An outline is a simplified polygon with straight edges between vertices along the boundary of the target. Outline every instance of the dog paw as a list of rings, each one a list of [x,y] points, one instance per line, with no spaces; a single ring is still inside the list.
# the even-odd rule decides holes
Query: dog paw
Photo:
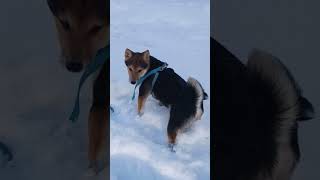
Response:
[[[99,171],[98,164],[97,162],[94,162],[90,164],[87,169],[85,173],[85,176],[90,176],[88,177],[95,176],[97,175]]]
[[[100,159],[102,160],[98,160],[90,164],[85,173],[85,175],[89,177],[98,175],[99,173],[105,169],[108,165],[108,161],[105,159]]]
[[[110,112],[113,113],[114,113],[114,109],[111,105],[110,107]]]
[[[144,113],[145,112],[140,112],[142,111],[138,112],[139,117],[141,117]]]
[[[171,152],[175,153],[176,152],[175,147],[175,145],[173,144],[168,144],[168,147]]]

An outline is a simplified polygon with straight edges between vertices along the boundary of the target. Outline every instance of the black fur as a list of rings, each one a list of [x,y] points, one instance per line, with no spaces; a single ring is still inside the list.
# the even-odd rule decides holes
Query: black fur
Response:
[[[275,116],[282,104],[275,100],[274,84],[266,82],[262,77],[257,75],[258,73],[249,71],[247,67],[236,57],[215,40],[211,38],[211,44],[213,55],[210,60],[213,62],[213,85],[214,89],[213,108],[213,163],[213,179],[224,180],[255,180],[258,174],[263,174],[267,176],[272,174],[272,168],[276,165],[277,147],[276,138],[279,122]],[[300,114],[294,119],[295,121],[311,119],[313,115],[313,109],[311,103],[301,95],[300,89],[296,86],[296,90],[300,97]],[[296,161],[300,156],[298,141],[298,126],[296,122],[291,131],[290,140]],[[287,71],[288,76],[292,78],[289,72]]]
[[[0,153],[3,155],[0,155],[0,156],[4,156],[6,158],[5,161],[7,161],[3,163],[5,163],[12,160],[13,159],[13,155],[12,152],[9,147],[5,144],[1,142],[0,143]]]
[[[109,20],[110,12],[110,4],[109,0],[47,0],[47,3],[50,10],[54,16],[58,16],[62,13],[68,9],[71,9],[77,7],[82,11],[84,11],[88,10],[89,13],[91,9],[89,8],[94,8],[95,11],[91,11],[97,13],[98,16],[103,19]],[[87,12],[81,12],[78,14],[84,14]]]
[[[154,85],[153,89],[151,89],[151,86],[154,75],[147,78],[141,85],[139,89],[139,96],[143,96],[150,93],[164,105],[171,108],[170,113],[170,118],[168,123],[167,130],[168,135],[175,133],[180,129],[184,127],[192,118],[195,114],[197,109],[196,105],[198,97],[195,89],[188,83],[178,75],[176,74],[172,68],[168,68],[160,72],[157,80]],[[165,63],[151,56],[150,57],[150,66],[147,72],[152,70],[163,65]],[[202,101],[207,99],[207,95],[202,88],[203,98],[201,102],[201,107],[203,111],[203,106]]]

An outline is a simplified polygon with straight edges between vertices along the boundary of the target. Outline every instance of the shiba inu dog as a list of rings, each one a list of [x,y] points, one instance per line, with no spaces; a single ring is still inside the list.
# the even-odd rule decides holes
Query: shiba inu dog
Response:
[[[214,88],[213,113],[213,172],[214,179],[225,180],[290,180],[299,159],[300,155],[298,140],[298,122],[305,120],[312,119],[314,115],[314,111],[312,105],[307,99],[303,97],[300,88],[286,67],[281,63],[279,59],[268,53],[258,50],[253,50],[249,56],[247,64],[242,64],[238,58],[231,53],[219,43],[213,39],[211,39],[212,50],[214,51],[211,61],[213,62],[213,84]]]
[[[109,31],[110,27],[109,22],[110,13],[109,6],[109,0],[47,0],[48,5],[54,17],[60,45],[62,57],[61,59],[67,70],[73,72],[79,72],[92,60],[99,49],[104,47],[109,44]],[[109,62],[100,71],[95,79],[93,87],[93,102],[90,110],[89,123],[89,167],[96,172],[98,171],[98,156],[104,152],[108,158],[109,147],[109,137],[106,137],[107,131],[109,131],[108,123],[109,115],[109,99],[109,88],[107,88],[107,82],[109,79]]]
[[[203,101],[207,99],[207,95],[199,82],[193,78],[189,78],[187,82],[174,72],[174,70],[170,68],[166,68],[160,71],[156,80],[154,80],[155,76],[154,74],[146,78],[141,84],[139,88],[138,105],[138,113],[142,116],[142,110],[148,96],[151,94],[160,101],[160,103],[170,108],[170,117],[167,128],[169,147],[172,148],[175,143],[178,132],[191,123],[194,119],[200,119],[203,113]],[[148,50],[142,53],[134,52],[126,48],[125,53],[125,64],[128,70],[129,80],[131,84],[135,84],[138,80],[149,72],[156,68],[163,66],[165,63],[151,56]]]

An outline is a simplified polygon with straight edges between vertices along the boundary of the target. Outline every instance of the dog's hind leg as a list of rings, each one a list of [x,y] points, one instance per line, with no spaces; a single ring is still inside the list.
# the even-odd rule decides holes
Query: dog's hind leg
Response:
[[[168,143],[170,148],[171,148],[171,151],[176,143],[176,140],[178,133],[186,125],[188,121],[188,117],[186,112],[183,106],[172,105],[170,111],[170,116],[167,128]]]

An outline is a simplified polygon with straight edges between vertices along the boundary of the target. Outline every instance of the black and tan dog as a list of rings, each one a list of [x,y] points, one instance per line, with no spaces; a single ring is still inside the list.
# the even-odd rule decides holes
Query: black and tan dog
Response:
[[[159,76],[155,81],[153,88],[152,84],[155,75],[151,75],[142,82],[139,88],[138,107],[138,113],[142,115],[142,109],[148,96],[151,94],[160,101],[160,103],[168,107],[170,106],[170,117],[167,128],[168,141],[171,148],[176,143],[176,139],[178,132],[191,123],[193,120],[200,119],[203,113],[203,100],[207,100],[207,95],[198,81],[190,77],[187,82],[174,72],[172,68],[167,68],[159,72]],[[138,80],[153,69],[163,66],[165,63],[151,56],[148,50],[142,53],[133,52],[127,48],[125,51],[125,64],[126,64],[129,76],[129,80],[131,84],[135,84]]]
[[[212,121],[213,129],[213,146],[212,150],[213,158],[213,170],[212,174],[214,179],[223,180],[290,180],[299,160],[300,154],[298,139],[298,123],[305,120],[312,119],[314,115],[314,111],[311,103],[303,96],[300,88],[287,68],[281,63],[279,59],[268,53],[258,50],[254,50],[250,55],[246,64],[244,64],[235,56],[223,46],[213,39],[211,39],[213,70],[213,85],[214,89],[213,106],[213,117]]]
[[[109,11],[109,0],[46,0],[54,17],[62,54],[62,61],[68,71],[79,72],[92,60],[99,49],[104,47],[109,44],[109,19],[110,15]],[[89,156],[90,166],[96,173],[98,170],[97,163],[98,157],[102,152],[106,153],[106,157],[109,157],[109,147],[105,148],[109,143],[109,137],[106,137],[109,127],[109,88],[106,87],[109,80],[109,62],[101,69],[94,82],[93,89],[93,102],[90,110],[89,125]]]

